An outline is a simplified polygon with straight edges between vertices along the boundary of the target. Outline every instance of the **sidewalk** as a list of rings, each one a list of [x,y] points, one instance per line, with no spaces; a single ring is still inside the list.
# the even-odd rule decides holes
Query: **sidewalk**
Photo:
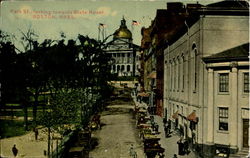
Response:
[[[165,133],[163,123],[163,121],[161,117],[157,115],[153,115],[154,117],[155,122],[159,125],[159,133],[160,131],[159,137],[161,138],[160,141],[161,146],[165,149],[165,158],[172,158],[174,154],[176,154],[178,158],[196,158],[195,154],[191,151],[188,155],[182,155],[184,156],[178,155],[178,146],[177,141],[178,141],[180,137],[176,134],[172,134],[172,136],[168,138],[165,138]]]
[[[39,132],[38,140],[35,140],[34,134],[35,133],[31,131],[24,135],[20,136],[12,137],[8,138],[0,139],[0,157],[5,158],[13,158],[12,148],[15,143],[18,150],[18,154],[16,158],[45,158],[48,156],[44,156],[44,150],[48,151],[47,150],[47,135],[43,132],[40,129]],[[55,149],[56,145],[54,141],[53,142],[52,146],[53,144],[52,150]]]
[[[159,125],[159,129],[160,135],[159,133],[161,147],[163,147],[165,149],[164,156],[165,154],[165,158],[172,158],[174,154],[176,154],[178,158],[196,158],[195,154],[191,151],[188,155],[178,155],[178,146],[177,142],[180,138],[177,134],[173,132],[172,136],[168,138],[165,137],[164,125],[163,124],[163,118],[157,115],[151,115],[154,116],[154,121]],[[137,102],[136,97],[132,95],[134,102],[137,106],[145,106],[145,103],[142,102],[142,103]]]

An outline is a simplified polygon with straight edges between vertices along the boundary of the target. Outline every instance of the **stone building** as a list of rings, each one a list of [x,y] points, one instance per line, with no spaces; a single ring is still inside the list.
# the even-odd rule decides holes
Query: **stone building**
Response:
[[[249,18],[248,14],[249,10],[247,2],[241,1],[224,1],[204,6],[197,4],[187,4],[185,13],[180,9],[179,13],[184,16],[180,18],[179,31],[174,31],[165,38],[164,61],[164,100],[165,116],[173,122],[173,127],[179,130],[182,135],[188,140],[192,148],[196,149],[197,153],[204,157],[212,157],[220,152],[227,151],[234,153],[241,151],[248,147],[248,135],[249,111],[248,105],[249,103],[249,76],[248,49],[249,35]]]
[[[111,73],[116,74],[119,76],[137,76],[141,73],[139,71],[140,67],[139,56],[140,56],[139,47],[136,45],[131,42],[133,42],[132,35],[131,31],[127,28],[126,24],[126,20],[124,18],[121,20],[121,24],[119,28],[113,34],[113,40],[112,40],[106,44],[107,46],[106,50],[105,50],[112,58],[112,60]]]

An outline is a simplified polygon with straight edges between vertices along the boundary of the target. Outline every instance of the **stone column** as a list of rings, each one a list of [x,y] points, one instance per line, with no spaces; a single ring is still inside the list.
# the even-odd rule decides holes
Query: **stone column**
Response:
[[[213,144],[214,142],[214,73],[213,69],[209,68],[208,71],[208,102],[207,109],[208,115],[207,113],[208,118],[207,119],[207,127],[208,131],[207,132],[207,141],[209,144]]]
[[[208,71],[208,96],[207,101],[208,99],[207,106],[207,124],[206,122],[207,129],[207,133],[206,146],[205,144],[202,153],[203,151],[204,158],[213,158],[215,150],[214,147],[214,92],[215,94],[214,87],[214,70],[211,68],[209,68]]]
[[[233,150],[237,150],[238,140],[238,120],[238,84],[238,77],[237,79],[238,74],[238,70],[235,64],[233,64],[232,67],[231,74],[230,72],[231,78],[232,79],[228,81],[232,82],[230,84],[230,92],[232,97],[231,98],[231,104],[229,108],[229,139],[230,145]]]

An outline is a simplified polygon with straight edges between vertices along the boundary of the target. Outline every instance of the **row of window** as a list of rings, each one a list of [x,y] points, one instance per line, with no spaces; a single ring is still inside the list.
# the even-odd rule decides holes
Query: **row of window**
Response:
[[[112,57],[115,58],[122,58],[120,57],[125,58],[126,57],[127,58],[131,58],[132,60],[133,55],[132,57],[132,53],[112,53]],[[135,60],[138,61],[140,60],[140,56],[138,55],[136,55]],[[126,54],[127,54],[127,55],[126,56]]]
[[[219,92],[229,92],[229,73],[220,73],[219,76]],[[249,73],[243,73],[243,92],[245,93],[249,93]]]
[[[126,56],[129,57],[131,56],[131,53],[117,53],[112,53],[112,57],[125,57],[125,55],[126,54],[128,54]]]
[[[123,59],[115,59],[115,63],[125,63],[123,64],[129,63],[133,63],[133,62],[132,58],[126,58],[128,59],[125,58]]]
[[[176,90],[174,89],[180,90],[180,89],[184,90],[185,86],[185,78],[186,70],[189,65],[189,62],[187,62],[186,63],[184,53],[181,58],[179,56],[174,59],[173,58],[170,62],[169,73],[170,71],[170,89],[172,90]],[[198,68],[198,53],[197,48],[195,44],[193,44],[192,49],[192,56],[189,60],[193,63],[191,66],[191,72],[193,77],[192,78],[193,91],[196,91],[197,87]],[[182,83],[182,88],[181,86]]]
[[[120,71],[125,71],[125,65],[113,65],[112,71],[113,69],[114,73],[115,71],[119,72]],[[128,72],[131,71],[131,66],[129,65],[127,65],[126,69],[127,67],[126,71]]]

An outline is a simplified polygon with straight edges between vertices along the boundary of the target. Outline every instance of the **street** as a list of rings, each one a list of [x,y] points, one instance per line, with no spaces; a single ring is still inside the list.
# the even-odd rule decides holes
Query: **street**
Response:
[[[130,156],[129,150],[132,143],[138,158],[144,157],[142,141],[138,138],[138,131],[135,125],[135,119],[133,119],[132,112],[134,105],[131,98],[128,101],[129,94],[125,94],[120,96],[109,104],[106,109],[101,115],[101,119],[102,129],[93,132],[91,137],[97,137],[99,144],[95,149],[90,152],[90,157],[93,158],[129,158]]]

